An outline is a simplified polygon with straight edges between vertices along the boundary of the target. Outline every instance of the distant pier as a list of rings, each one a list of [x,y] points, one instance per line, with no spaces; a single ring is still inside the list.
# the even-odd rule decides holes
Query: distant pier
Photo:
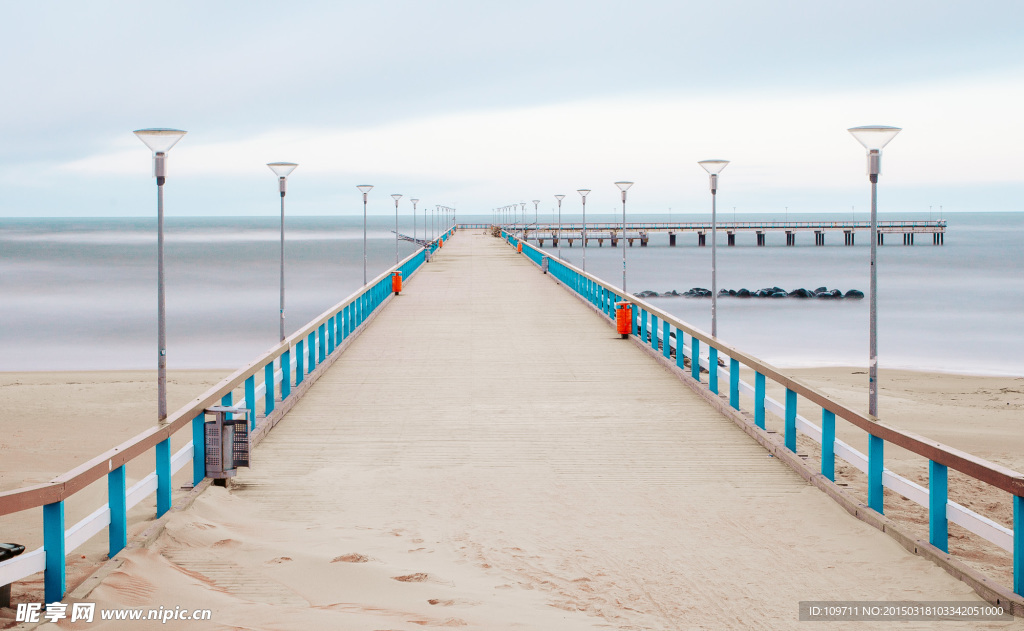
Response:
[[[728,246],[735,246],[738,232],[755,233],[757,246],[765,246],[767,233],[786,233],[786,246],[795,246],[799,235],[812,232],[815,246],[825,246],[827,233],[842,233],[844,246],[854,246],[857,232],[870,233],[871,226],[869,221],[789,221],[749,222],[723,221],[717,223],[717,230],[726,234]],[[621,223],[604,223],[586,224],[586,245],[590,246],[595,240],[600,248],[606,240],[615,248],[623,237],[629,245],[647,246],[652,233],[668,233],[670,246],[676,246],[680,233],[696,233],[698,246],[705,247],[712,228],[711,222],[661,223],[628,223],[624,232]],[[915,245],[915,235],[931,235],[933,245],[943,245],[947,222],[943,220],[924,221],[878,221],[878,245],[885,245],[885,235],[901,235],[903,245]],[[514,232],[524,232],[526,240],[535,242],[542,247],[547,242],[557,247],[560,237],[570,247],[584,240],[583,223],[562,223],[560,229],[558,223],[539,223],[535,224],[519,224],[507,226]]]

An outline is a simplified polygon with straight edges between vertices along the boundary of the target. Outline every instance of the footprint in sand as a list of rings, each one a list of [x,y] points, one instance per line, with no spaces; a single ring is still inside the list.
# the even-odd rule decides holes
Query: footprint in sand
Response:
[[[365,563],[371,561],[370,557],[356,553],[351,553],[333,558],[330,563],[342,562],[349,563]]]
[[[292,561],[292,558],[284,556],[285,557],[280,557],[272,559],[265,563],[272,564],[279,564]]]
[[[428,574],[424,573],[416,573],[407,575],[392,577],[394,580],[402,582],[423,582],[428,580]]]

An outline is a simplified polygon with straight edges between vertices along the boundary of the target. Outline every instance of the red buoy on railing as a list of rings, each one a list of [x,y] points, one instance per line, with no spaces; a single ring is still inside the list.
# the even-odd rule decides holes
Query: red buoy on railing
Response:
[[[392,286],[393,292],[397,295],[399,295],[402,289],[402,271],[394,271],[392,274]]]
[[[632,304],[624,301],[615,303],[616,313],[616,328],[622,339],[627,339],[632,331]]]

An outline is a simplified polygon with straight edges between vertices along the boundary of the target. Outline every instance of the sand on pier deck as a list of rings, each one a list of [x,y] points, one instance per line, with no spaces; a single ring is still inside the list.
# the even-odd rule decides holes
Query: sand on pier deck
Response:
[[[849,515],[709,408],[672,376],[498,240],[465,233],[453,238],[255,451],[253,469],[242,471],[231,489],[210,488],[189,510],[170,515],[165,533],[149,548],[124,551],[122,565],[85,599],[104,607],[213,609],[212,623],[187,623],[188,628],[331,629],[420,629],[427,627],[514,629],[826,628],[796,621],[800,600],[948,600],[981,602],[968,587]],[[976,402],[962,401],[976,418],[1004,419]],[[80,628],[139,629],[139,623],[97,623]],[[934,623],[900,623],[899,628],[930,628]],[[986,625],[946,623],[943,628],[978,628]],[[879,628],[879,623],[846,623],[852,628]],[[955,413],[935,426],[963,421]]]

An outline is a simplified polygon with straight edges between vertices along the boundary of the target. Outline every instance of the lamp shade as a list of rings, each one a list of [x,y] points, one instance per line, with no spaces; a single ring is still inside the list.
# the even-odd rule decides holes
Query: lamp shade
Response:
[[[539,204],[541,200],[535,200],[537,199],[533,200],[532,199],[532,203],[537,204]]]
[[[133,133],[155,153],[165,153],[171,149],[187,132],[182,130],[163,128],[138,129]]]
[[[585,197],[592,191],[589,189],[578,189],[578,193],[585,199]]]
[[[714,159],[716,160],[709,160],[699,161],[698,164],[704,168],[708,173],[713,175],[718,174],[729,164],[729,160]]]
[[[372,190],[373,186],[374,185],[357,185],[357,189],[361,192],[365,194]]]
[[[402,194],[392,194],[391,197],[397,202],[402,196]]]
[[[297,163],[283,162],[275,162],[266,164],[278,177],[283,178],[288,176],[298,165]]]
[[[629,189],[633,184],[633,182],[625,181],[614,182],[615,184],[621,191],[625,191]]]
[[[414,205],[418,203],[420,200],[417,198],[411,198],[410,200]]]
[[[559,202],[564,199],[565,195],[563,194],[557,194],[554,196]]]
[[[864,147],[870,151],[875,150],[880,150],[890,142],[902,129],[897,127],[876,125],[874,126],[862,126],[847,129]]]

